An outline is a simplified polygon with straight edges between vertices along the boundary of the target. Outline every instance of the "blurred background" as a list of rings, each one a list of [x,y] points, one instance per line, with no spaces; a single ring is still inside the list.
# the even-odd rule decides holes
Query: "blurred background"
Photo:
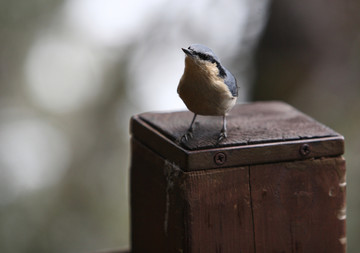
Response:
[[[129,247],[129,239],[129,120],[132,115],[146,111],[169,111],[186,109],[175,91],[184,67],[184,56],[180,48],[195,43],[208,44],[237,78],[240,88],[239,103],[261,100],[284,100],[345,136],[346,145],[348,206],[347,213],[348,252],[355,253],[360,250],[360,155],[360,18],[360,0],[334,1],[314,0],[296,1],[278,0],[273,2],[264,0],[200,1],[139,0],[135,1],[100,0],[42,0],[22,1],[0,0],[0,252],[89,252],[101,249]]]

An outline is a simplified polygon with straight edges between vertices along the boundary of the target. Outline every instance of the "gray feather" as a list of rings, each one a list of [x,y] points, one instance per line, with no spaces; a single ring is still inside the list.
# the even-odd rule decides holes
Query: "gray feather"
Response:
[[[188,49],[192,50],[196,52],[201,53],[203,54],[212,56],[215,60],[219,61],[219,59],[211,49],[206,46],[199,44],[194,44],[190,45]]]
[[[224,82],[228,87],[231,93],[234,97],[237,97],[238,95],[238,88],[236,79],[230,72],[230,71],[225,68],[224,67],[226,74],[224,81]]]

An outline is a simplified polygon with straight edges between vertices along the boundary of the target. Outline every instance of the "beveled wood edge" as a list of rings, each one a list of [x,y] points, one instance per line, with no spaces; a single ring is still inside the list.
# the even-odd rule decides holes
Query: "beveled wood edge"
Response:
[[[184,172],[191,171],[203,170],[227,167],[253,165],[258,164],[310,159],[323,157],[338,156],[344,154],[344,137],[340,135],[327,137],[318,137],[309,139],[305,139],[282,141],[278,141],[270,143],[265,143],[233,146],[229,147],[219,147],[210,149],[189,151],[176,144],[137,115],[131,118],[130,132],[132,137],[158,154],[165,159],[178,165]],[[224,153],[226,160],[222,165],[215,162],[215,154]],[[305,152],[301,152],[301,148],[310,149],[309,153]]]
[[[186,171],[188,159],[189,152],[169,139],[145,121],[140,118],[139,115],[136,115],[131,118],[130,127],[130,132],[133,138],[135,139],[158,154],[165,159],[178,165],[182,170]]]
[[[204,168],[209,169],[222,167],[245,166],[268,163],[313,159],[324,157],[330,157],[339,156],[344,153],[344,138],[341,136],[337,136],[333,137],[327,137],[308,139],[259,144],[255,144],[243,146],[236,146],[225,148],[221,148],[205,150],[201,150],[193,152],[189,155],[189,171],[199,170],[199,169]],[[215,157],[218,153],[223,153],[226,158],[226,162],[218,166],[215,162]],[[309,153],[301,151],[305,148]]]

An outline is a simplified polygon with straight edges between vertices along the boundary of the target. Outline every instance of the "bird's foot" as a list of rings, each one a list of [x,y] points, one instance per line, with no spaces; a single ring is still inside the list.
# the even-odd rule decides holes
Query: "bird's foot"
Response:
[[[188,141],[193,138],[193,134],[192,129],[188,129],[186,133],[177,139],[177,144],[180,144]]]
[[[219,135],[217,142],[219,143],[223,140],[227,138],[227,135],[226,130],[222,130]]]
[[[186,142],[193,138],[193,133],[191,128],[190,130],[186,130],[188,131],[182,136],[180,140],[182,141],[180,142]]]

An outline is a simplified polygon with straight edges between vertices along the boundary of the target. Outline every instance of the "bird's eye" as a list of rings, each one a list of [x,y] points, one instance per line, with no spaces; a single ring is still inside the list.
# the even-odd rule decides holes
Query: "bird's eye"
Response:
[[[206,61],[214,62],[214,61],[213,57],[207,54],[199,53],[198,54],[199,58]]]

